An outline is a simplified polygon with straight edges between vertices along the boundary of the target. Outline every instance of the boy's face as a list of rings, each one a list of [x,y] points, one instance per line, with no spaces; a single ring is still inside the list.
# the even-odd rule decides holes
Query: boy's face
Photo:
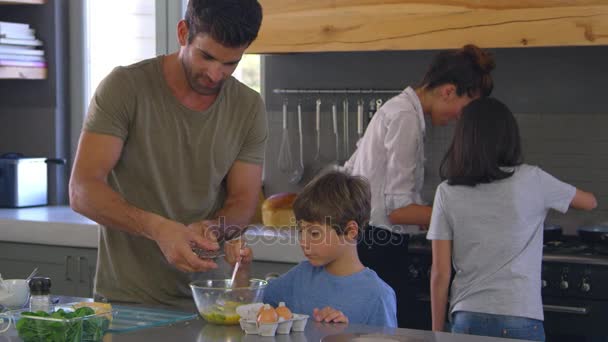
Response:
[[[329,264],[344,254],[345,249],[356,245],[356,235],[354,240],[350,238],[347,234],[340,235],[328,225],[315,222],[309,222],[301,220],[298,224],[299,238],[299,242],[305,256],[313,266],[323,266]]]

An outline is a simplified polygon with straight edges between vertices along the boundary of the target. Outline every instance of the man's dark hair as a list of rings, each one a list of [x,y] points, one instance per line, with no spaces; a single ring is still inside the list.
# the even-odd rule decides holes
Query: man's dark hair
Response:
[[[369,221],[371,209],[371,195],[369,183],[364,177],[352,176],[342,172],[333,171],[325,174],[307,184],[295,201],[293,207],[296,220],[301,220],[330,225],[339,235],[344,234],[346,226],[349,221],[355,221],[361,230],[365,228]]]
[[[257,37],[262,21],[262,10],[261,6],[257,0],[189,0],[185,16],[189,31],[188,38],[190,44],[198,34],[208,34],[217,42],[227,47],[233,48],[246,46],[252,43]]]
[[[516,120],[508,107],[501,102],[493,98],[480,98],[471,102],[463,108],[462,115],[456,126],[452,142],[441,163],[440,172],[442,179],[447,179],[449,185],[461,185],[474,186],[481,183],[488,183],[510,177],[514,173],[503,168],[521,165],[523,161],[519,130]]]

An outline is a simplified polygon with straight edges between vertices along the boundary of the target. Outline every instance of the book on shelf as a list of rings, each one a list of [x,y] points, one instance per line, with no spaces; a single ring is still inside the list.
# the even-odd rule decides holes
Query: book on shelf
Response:
[[[5,67],[0,67],[0,79],[45,79],[47,76],[47,68],[18,67],[14,66],[7,66]]]
[[[22,46],[6,45],[0,44],[0,53],[3,54],[15,54],[22,55],[43,56],[44,54],[44,50],[36,49],[36,47],[30,46]]]
[[[31,61],[44,62],[45,60],[44,56],[27,55],[15,54],[7,54],[0,52],[0,60],[6,60],[27,61]]]
[[[20,32],[29,30],[30,28],[29,24],[24,23],[20,23],[10,22],[0,21],[0,33]]]
[[[0,59],[0,67],[7,66],[23,67],[40,68],[45,68],[47,64],[43,61],[26,61],[14,60]]]
[[[12,45],[25,46],[41,46],[43,45],[42,41],[35,39],[18,39],[4,38],[0,38],[0,44]]]
[[[35,30],[33,29],[27,29],[27,30],[11,32],[0,32],[0,38],[19,39],[35,39]]]

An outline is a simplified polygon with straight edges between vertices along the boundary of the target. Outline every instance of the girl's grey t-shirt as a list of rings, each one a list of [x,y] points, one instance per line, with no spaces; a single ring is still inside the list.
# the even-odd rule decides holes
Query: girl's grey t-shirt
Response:
[[[206,111],[194,111],[182,105],[172,93],[162,73],[162,55],[125,67],[117,67],[100,83],[91,101],[84,127],[85,131],[118,137],[124,142],[121,156],[108,177],[108,184],[131,204],[139,208],[185,224],[213,217],[223,205],[226,194],[226,176],[236,160],[262,165],[268,132],[265,107],[259,94],[231,77],[225,81],[215,102]],[[193,306],[189,282],[197,277],[210,278],[226,276],[211,273],[189,274],[180,271],[168,263],[155,242],[142,237],[132,235],[110,227],[101,227],[95,288],[96,295],[102,295],[110,300],[182,307],[190,310]]]
[[[452,258],[455,274],[450,293],[450,313],[457,311],[466,311],[515,316],[543,320],[541,292],[541,270],[544,221],[549,209],[566,212],[576,192],[576,188],[557,179],[537,167],[524,164],[514,169],[515,173],[509,178],[487,184],[480,184],[474,187],[448,185],[446,181],[439,185],[435,195],[432,217],[427,240],[452,240]]]

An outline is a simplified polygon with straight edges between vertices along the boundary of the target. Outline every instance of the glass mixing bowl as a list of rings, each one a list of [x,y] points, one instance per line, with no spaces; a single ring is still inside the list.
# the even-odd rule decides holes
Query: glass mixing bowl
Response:
[[[193,281],[190,285],[196,306],[200,314],[206,321],[214,324],[229,325],[239,324],[240,317],[236,312],[236,307],[241,305],[253,303],[262,301],[263,291],[267,284],[266,280],[256,279],[250,279],[248,287],[237,287],[233,288],[230,279],[222,279],[220,280],[207,280]]]

